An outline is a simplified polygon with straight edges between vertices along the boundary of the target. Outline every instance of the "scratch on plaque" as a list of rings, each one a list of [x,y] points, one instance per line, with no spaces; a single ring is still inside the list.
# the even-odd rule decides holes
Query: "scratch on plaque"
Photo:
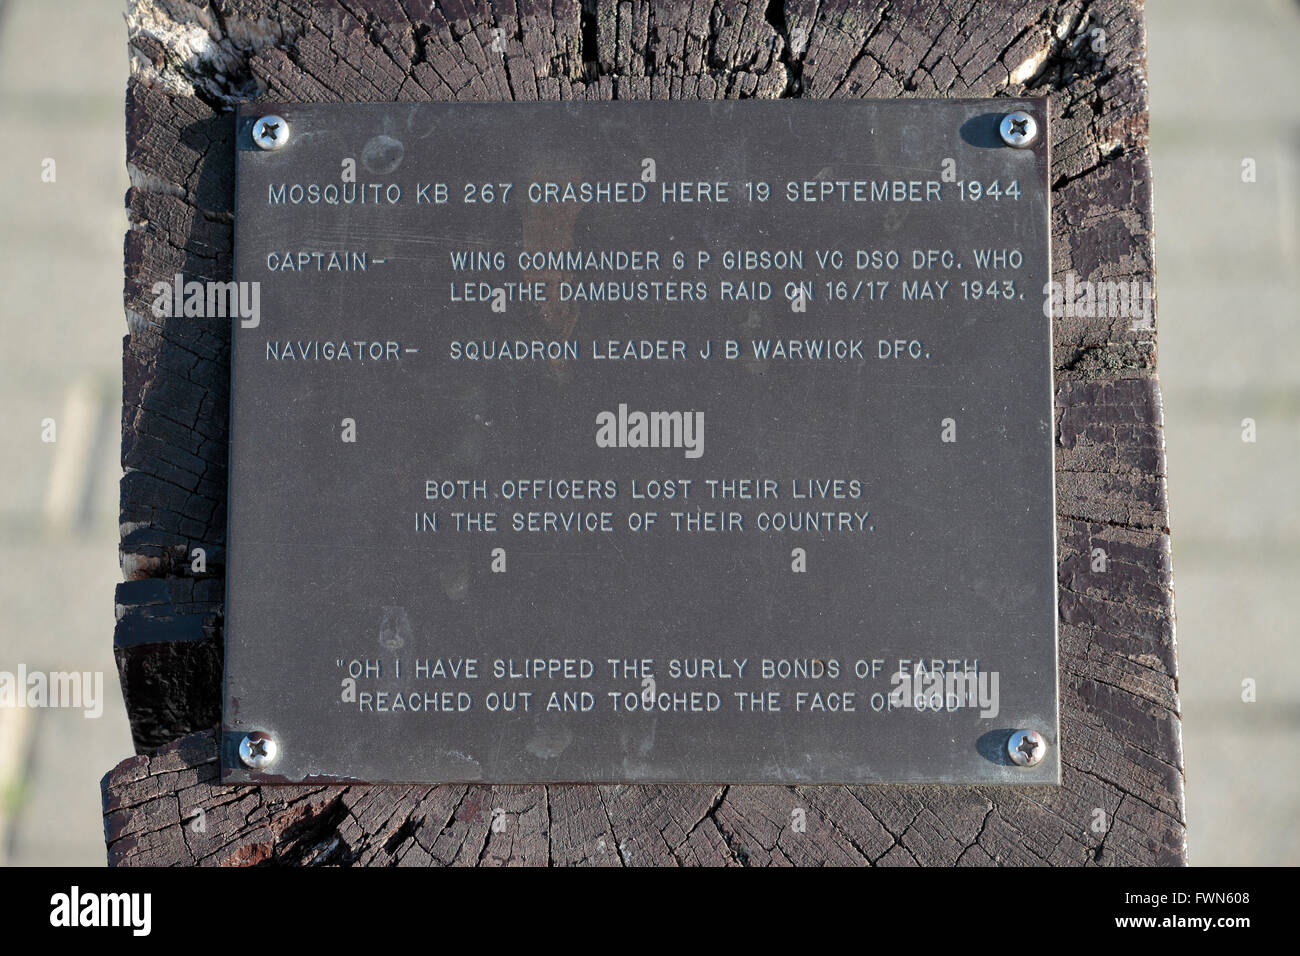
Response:
[[[405,645],[411,634],[411,625],[408,614],[403,606],[386,606],[382,608],[383,615],[380,626],[379,637],[379,644],[389,650],[397,650]]]
[[[393,173],[401,164],[404,157],[404,148],[401,142],[389,136],[381,134],[369,139],[362,151],[362,163],[369,172],[378,175]]]
[[[537,734],[527,745],[528,751],[541,759],[549,759],[559,756],[573,741],[573,732],[567,729],[548,729]]]

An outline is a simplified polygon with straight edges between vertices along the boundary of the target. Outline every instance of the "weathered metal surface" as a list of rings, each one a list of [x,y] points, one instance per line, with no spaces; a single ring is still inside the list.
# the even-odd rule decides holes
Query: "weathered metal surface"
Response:
[[[1009,110],[1024,109],[1046,126],[1044,99],[763,103],[260,105],[237,122],[236,281],[258,284],[258,306],[234,320],[224,778],[231,781],[508,782],[914,782],[1049,783],[1058,781],[1051,328],[1042,303],[1050,266],[1046,134],[1023,150],[1004,145],[998,127]],[[251,731],[271,733],[279,754],[264,772],[246,770],[235,750]],[[1041,764],[1016,767],[1005,746],[1015,728],[1038,730],[1048,745]],[[284,116],[290,137],[272,152],[254,144],[256,117]],[[648,447],[638,447],[637,412],[650,416]]]

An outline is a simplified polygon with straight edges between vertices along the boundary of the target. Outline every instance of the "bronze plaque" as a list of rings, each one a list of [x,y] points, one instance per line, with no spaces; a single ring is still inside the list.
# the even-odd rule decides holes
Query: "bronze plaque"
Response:
[[[1046,100],[893,100],[495,104],[251,105],[238,116],[237,277],[243,310],[234,316],[223,778],[228,781],[865,783],[1058,783],[1049,202]],[[1021,767],[1008,746],[1020,729],[1040,735]],[[1015,110],[1030,117],[1006,138],[1001,127]]]

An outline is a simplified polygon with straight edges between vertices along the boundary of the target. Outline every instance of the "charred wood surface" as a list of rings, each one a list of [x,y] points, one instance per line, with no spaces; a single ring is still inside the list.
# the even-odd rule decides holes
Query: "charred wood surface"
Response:
[[[343,101],[1052,96],[1053,276],[1126,283],[1153,281],[1144,27],[1138,0],[860,3],[715,0],[676,2],[429,3],[397,0],[220,0],[132,0],[128,17],[131,70],[126,103],[131,227],[125,243],[125,338],[121,510],[123,570],[115,649],[138,751],[103,778],[108,861],[116,865],[776,864],[971,865],[1004,864],[1184,864],[1183,782],[1163,445],[1154,323],[1123,317],[1059,316],[1054,320],[1061,704],[1063,785],[1059,788],[574,786],[224,787],[217,783],[215,722],[219,719],[230,335],[226,320],[154,317],[151,288],[156,281],[232,279],[233,106],[240,101]]]

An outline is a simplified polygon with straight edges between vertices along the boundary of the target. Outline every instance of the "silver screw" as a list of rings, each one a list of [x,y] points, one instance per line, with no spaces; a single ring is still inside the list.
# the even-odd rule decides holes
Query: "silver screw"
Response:
[[[239,757],[242,763],[250,769],[261,770],[271,765],[276,759],[278,747],[274,739],[268,733],[257,731],[245,736],[239,745]]]
[[[1015,111],[1005,115],[1000,124],[999,129],[1002,140],[1008,145],[1014,148],[1027,148],[1036,140],[1038,133],[1038,126],[1036,120],[1028,113],[1021,111]]]
[[[1011,735],[1007,745],[1008,754],[1014,763],[1023,767],[1032,767],[1040,763],[1045,755],[1047,746],[1043,738],[1038,732],[1031,730],[1018,730]]]
[[[264,150],[275,150],[281,148],[289,140],[290,128],[286,120],[277,115],[266,115],[255,121],[252,130],[252,139],[257,146]]]

